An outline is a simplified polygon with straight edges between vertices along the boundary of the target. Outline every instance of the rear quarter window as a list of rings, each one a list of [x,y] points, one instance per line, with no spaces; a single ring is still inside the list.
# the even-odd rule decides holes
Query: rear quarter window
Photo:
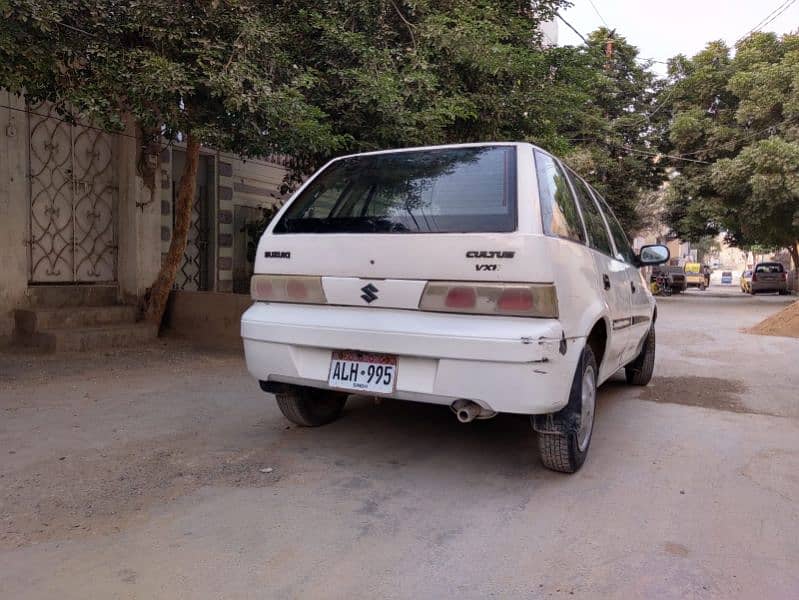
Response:
[[[535,162],[544,234],[585,243],[585,237],[582,221],[577,210],[575,201],[568,183],[565,174],[553,158],[541,152],[535,151]]]

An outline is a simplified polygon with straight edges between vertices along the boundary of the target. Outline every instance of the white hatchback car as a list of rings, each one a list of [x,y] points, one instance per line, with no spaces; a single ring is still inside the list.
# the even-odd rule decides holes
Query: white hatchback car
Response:
[[[665,246],[646,246],[637,256],[604,199],[555,157],[527,143],[487,143],[394,150],[346,156],[329,162],[302,186],[275,217],[259,243],[251,289],[254,303],[242,317],[241,330],[248,369],[265,391],[274,393],[285,417],[301,426],[318,426],[338,418],[350,393],[448,405],[463,423],[502,412],[531,415],[545,467],[574,473],[585,460],[592,434],[597,386],[624,366],[629,384],[646,385],[654,366],[656,306],[639,266],[665,263],[670,256]]]

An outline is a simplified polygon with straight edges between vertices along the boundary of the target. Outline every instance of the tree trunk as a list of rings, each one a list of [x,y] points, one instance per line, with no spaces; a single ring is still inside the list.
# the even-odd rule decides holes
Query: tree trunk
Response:
[[[792,259],[793,263],[794,277],[793,286],[795,290],[799,290],[799,239],[795,243],[787,248]]]
[[[187,135],[186,158],[184,168],[180,179],[176,204],[174,208],[174,224],[171,241],[167,255],[158,275],[150,290],[149,300],[146,311],[146,320],[160,326],[166,307],[169,295],[174,283],[177,271],[183,261],[187,244],[196,187],[196,181],[199,159],[200,141],[190,133]]]

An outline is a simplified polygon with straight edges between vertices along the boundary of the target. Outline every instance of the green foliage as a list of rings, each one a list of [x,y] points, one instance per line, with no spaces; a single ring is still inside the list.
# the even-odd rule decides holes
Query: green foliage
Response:
[[[665,125],[665,114],[658,111],[657,98],[658,83],[648,65],[639,62],[637,49],[620,36],[603,27],[589,35],[587,49],[562,49],[571,53],[569,78],[580,92],[562,95],[567,104],[562,108],[572,116],[566,126],[572,146],[565,151],[567,162],[582,175],[606,198],[627,231],[637,230],[642,224],[641,200],[648,192],[660,186],[665,176],[662,164],[655,157]],[[609,41],[612,45],[611,57],[606,52]]]
[[[669,107],[673,115],[668,138],[669,150],[698,162],[678,161],[674,165],[680,172],[668,191],[668,223],[683,239],[696,240],[705,235],[724,231],[729,241],[741,247],[788,247],[795,258],[799,241],[799,67],[799,35],[789,34],[779,37],[771,33],[754,33],[739,43],[734,58],[724,43],[714,42],[692,59],[678,57],[671,62],[671,74],[676,80],[666,93],[670,95]]]
[[[245,155],[290,154],[296,182],[335,154],[393,147],[472,141],[529,140],[565,158],[604,195],[628,230],[638,226],[637,199],[661,183],[664,169],[653,156],[665,125],[665,111],[656,111],[658,82],[625,39],[604,28],[592,33],[587,47],[545,48],[539,26],[568,2],[562,0],[333,0],[323,3],[300,0],[196,0],[185,2],[158,0],[0,0],[0,84],[14,91],[26,90],[29,98],[53,100],[64,113],[81,112],[112,129],[123,128],[123,114],[130,114],[151,138],[190,132],[208,145]],[[606,57],[606,43],[611,38],[613,53]]]
[[[712,168],[711,175],[713,184],[725,200],[725,205],[736,213],[742,239],[773,246],[786,247],[795,246],[799,237],[799,144],[788,142],[776,136],[765,140],[758,141],[746,147],[736,158],[719,160]]]
[[[160,0],[4,0],[3,22],[0,28],[0,84],[15,92],[24,90],[29,100],[50,99],[65,115],[79,112],[110,129],[122,129],[122,116],[127,113],[151,136],[173,137],[179,132],[192,134],[208,145],[246,155],[263,155],[273,152],[290,152],[306,148],[335,150],[341,141],[323,121],[323,112],[305,100],[304,91],[311,83],[306,73],[297,68],[283,47],[280,23],[274,21],[260,3],[250,0],[167,2]]]

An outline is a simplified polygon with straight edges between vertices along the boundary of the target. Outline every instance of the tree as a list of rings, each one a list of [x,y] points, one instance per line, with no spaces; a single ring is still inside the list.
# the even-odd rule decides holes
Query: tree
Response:
[[[799,35],[790,34],[779,37],[774,34],[757,32],[740,42],[734,57],[723,42],[713,42],[691,59],[681,56],[671,60],[670,71],[676,82],[667,92],[673,117],[668,140],[672,151],[686,159],[674,163],[680,174],[672,183],[668,201],[668,219],[672,228],[684,239],[693,240],[723,231],[730,243],[745,249],[756,246],[787,249],[799,270]]]
[[[1,7],[5,19],[0,29],[0,84],[14,92],[24,92],[30,101],[49,100],[69,119],[79,114],[111,130],[120,130],[129,114],[137,124],[143,152],[157,153],[158,140],[185,136],[187,156],[175,208],[175,227],[167,256],[150,292],[146,315],[149,320],[160,324],[177,269],[185,253],[201,143],[246,156],[309,150],[331,152],[342,142],[324,122],[324,114],[305,100],[304,93],[314,80],[306,72],[296,67],[282,44],[281,23],[270,18],[271,12],[254,0],[167,2],[160,0],[5,0]],[[153,173],[142,172],[152,191],[156,188]]]
[[[144,152],[156,153],[158,140],[185,136],[189,153],[179,188],[174,232],[167,259],[152,289],[147,316],[159,322],[185,246],[200,143],[245,155],[288,154],[295,183],[337,152],[437,143],[496,140],[529,140],[566,157],[605,196],[629,230],[636,226],[635,200],[642,191],[658,186],[663,171],[652,156],[633,148],[649,145],[658,120],[637,113],[653,107],[655,83],[647,67],[638,64],[637,50],[607,29],[594,33],[587,48],[545,48],[539,24],[552,18],[566,0],[333,0],[322,5],[306,0],[197,0],[177,3],[157,0],[0,0],[5,20],[0,26],[0,84],[36,99],[52,100],[66,114],[81,113],[110,128],[121,129],[125,115],[132,115],[139,127]],[[604,52],[611,37],[614,52]],[[148,161],[142,161],[146,181]]]
[[[605,40],[613,34],[604,28],[591,35],[588,47],[546,48],[542,43],[541,22],[554,18],[555,11],[564,4],[561,0],[480,2],[473,0],[390,2],[339,0],[320,5],[306,0],[294,0],[280,4],[284,21],[293,23],[286,33],[295,63],[305,65],[318,84],[308,91],[309,100],[329,115],[335,131],[347,137],[352,152],[399,146],[495,140],[528,140],[563,156],[605,195],[629,230],[640,224],[635,204],[642,191],[658,187],[664,174],[654,158],[628,149],[643,146],[656,137],[652,119],[638,113],[651,106],[655,98],[654,77],[647,65],[638,64],[637,50],[615,35],[613,55],[605,57]],[[306,157],[305,173],[327,157]]]
[[[728,210],[734,211],[738,221],[739,233],[742,240],[755,240],[776,247],[787,249],[795,265],[799,266],[799,144],[775,137],[758,141],[748,146],[734,159],[721,159],[711,169],[711,181],[722,197]]]
[[[571,53],[572,75],[581,74],[580,87],[585,100],[569,108],[575,116],[567,130],[572,146],[566,150],[566,160],[592,184],[609,202],[627,231],[634,231],[644,225],[647,210],[641,210],[647,196],[661,185],[665,177],[664,163],[656,157],[667,115],[658,110],[658,89],[660,84],[651,70],[651,65],[638,57],[638,50],[617,33],[606,28],[600,28],[589,35],[586,48],[564,50]]]
[[[322,4],[305,0],[291,0],[276,4],[293,61],[313,75],[316,85],[306,90],[308,100],[328,114],[333,129],[347,139],[349,152],[405,146],[474,141],[534,139],[546,143],[555,143],[567,114],[558,99],[557,89],[574,87],[550,76],[552,56],[542,48],[539,23],[552,18],[563,0],[499,0],[492,2],[474,0],[416,1],[335,0]],[[329,157],[306,152],[304,168],[297,170],[307,172]]]

